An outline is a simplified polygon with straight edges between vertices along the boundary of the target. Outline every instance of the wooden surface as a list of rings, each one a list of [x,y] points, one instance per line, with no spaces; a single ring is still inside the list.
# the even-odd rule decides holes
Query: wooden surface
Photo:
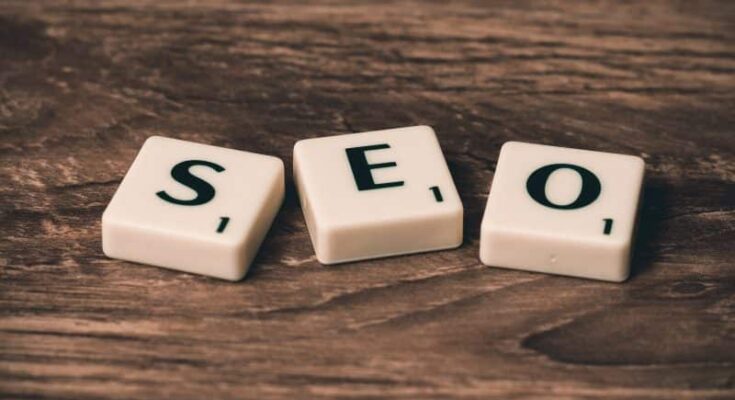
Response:
[[[735,398],[735,2],[480,2],[264,4],[225,2],[35,2],[2,0],[0,10],[0,397],[65,399],[110,398],[409,398]],[[289,174],[287,199],[246,281],[232,283],[109,259],[101,253],[100,216],[146,136],[161,135],[276,155],[290,167],[293,143],[302,138],[428,123],[436,129],[465,206],[465,242],[461,249],[325,267],[316,262]],[[647,181],[633,277],[622,285],[483,267],[478,260],[479,224],[500,146],[509,139],[640,155],[647,160]]]

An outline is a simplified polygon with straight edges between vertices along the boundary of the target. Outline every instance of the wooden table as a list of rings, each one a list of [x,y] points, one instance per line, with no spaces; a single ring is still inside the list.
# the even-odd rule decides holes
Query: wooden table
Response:
[[[278,3],[121,1],[103,3],[3,0],[0,9],[0,396],[14,398],[83,399],[366,398],[678,398],[735,398],[735,2],[477,2],[375,3],[328,1],[310,5]],[[465,206],[465,243],[460,249],[325,267],[316,261],[289,174],[287,199],[247,279],[233,283],[109,259],[101,251],[100,216],[145,138],[155,134],[280,156],[290,169],[294,141],[304,138],[426,123],[436,129]],[[627,283],[615,284],[484,267],[478,261],[479,225],[500,146],[509,139],[640,155],[647,161],[647,180],[633,275]]]

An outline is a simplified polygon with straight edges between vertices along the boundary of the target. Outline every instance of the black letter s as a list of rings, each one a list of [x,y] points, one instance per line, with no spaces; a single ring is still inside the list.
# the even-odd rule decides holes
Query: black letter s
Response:
[[[197,192],[197,196],[190,200],[183,200],[177,199],[171,196],[164,191],[157,192],[156,195],[165,201],[179,205],[193,206],[205,204],[213,199],[215,195],[215,189],[207,182],[191,174],[189,170],[190,167],[200,165],[208,167],[218,172],[226,170],[221,166],[211,162],[200,160],[187,160],[179,163],[172,168],[171,175],[176,181],[188,187]]]

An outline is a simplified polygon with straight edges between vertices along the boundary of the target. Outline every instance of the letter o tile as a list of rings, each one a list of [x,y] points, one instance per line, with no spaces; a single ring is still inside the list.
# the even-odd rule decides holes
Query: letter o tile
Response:
[[[480,259],[485,265],[619,282],[628,278],[630,271],[630,258],[645,170],[644,160],[635,156],[517,142],[507,142],[502,146],[481,226]]]

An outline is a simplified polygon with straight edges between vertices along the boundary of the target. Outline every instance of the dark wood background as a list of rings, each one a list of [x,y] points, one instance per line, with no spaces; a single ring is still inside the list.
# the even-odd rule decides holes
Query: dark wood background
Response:
[[[225,1],[201,2],[37,2],[2,0],[0,10],[0,397],[80,399],[92,398],[409,398],[735,398],[735,1],[564,2],[341,2],[254,4]],[[428,123],[436,129],[466,208],[465,242],[461,249],[326,267],[316,262],[289,173],[287,199],[247,279],[233,283],[105,258],[101,250],[100,216],[143,141],[154,134],[280,156],[290,169],[293,143],[302,138]],[[615,284],[483,267],[478,260],[479,225],[500,145],[509,139],[640,155],[647,161],[647,181],[633,275],[627,283]]]

